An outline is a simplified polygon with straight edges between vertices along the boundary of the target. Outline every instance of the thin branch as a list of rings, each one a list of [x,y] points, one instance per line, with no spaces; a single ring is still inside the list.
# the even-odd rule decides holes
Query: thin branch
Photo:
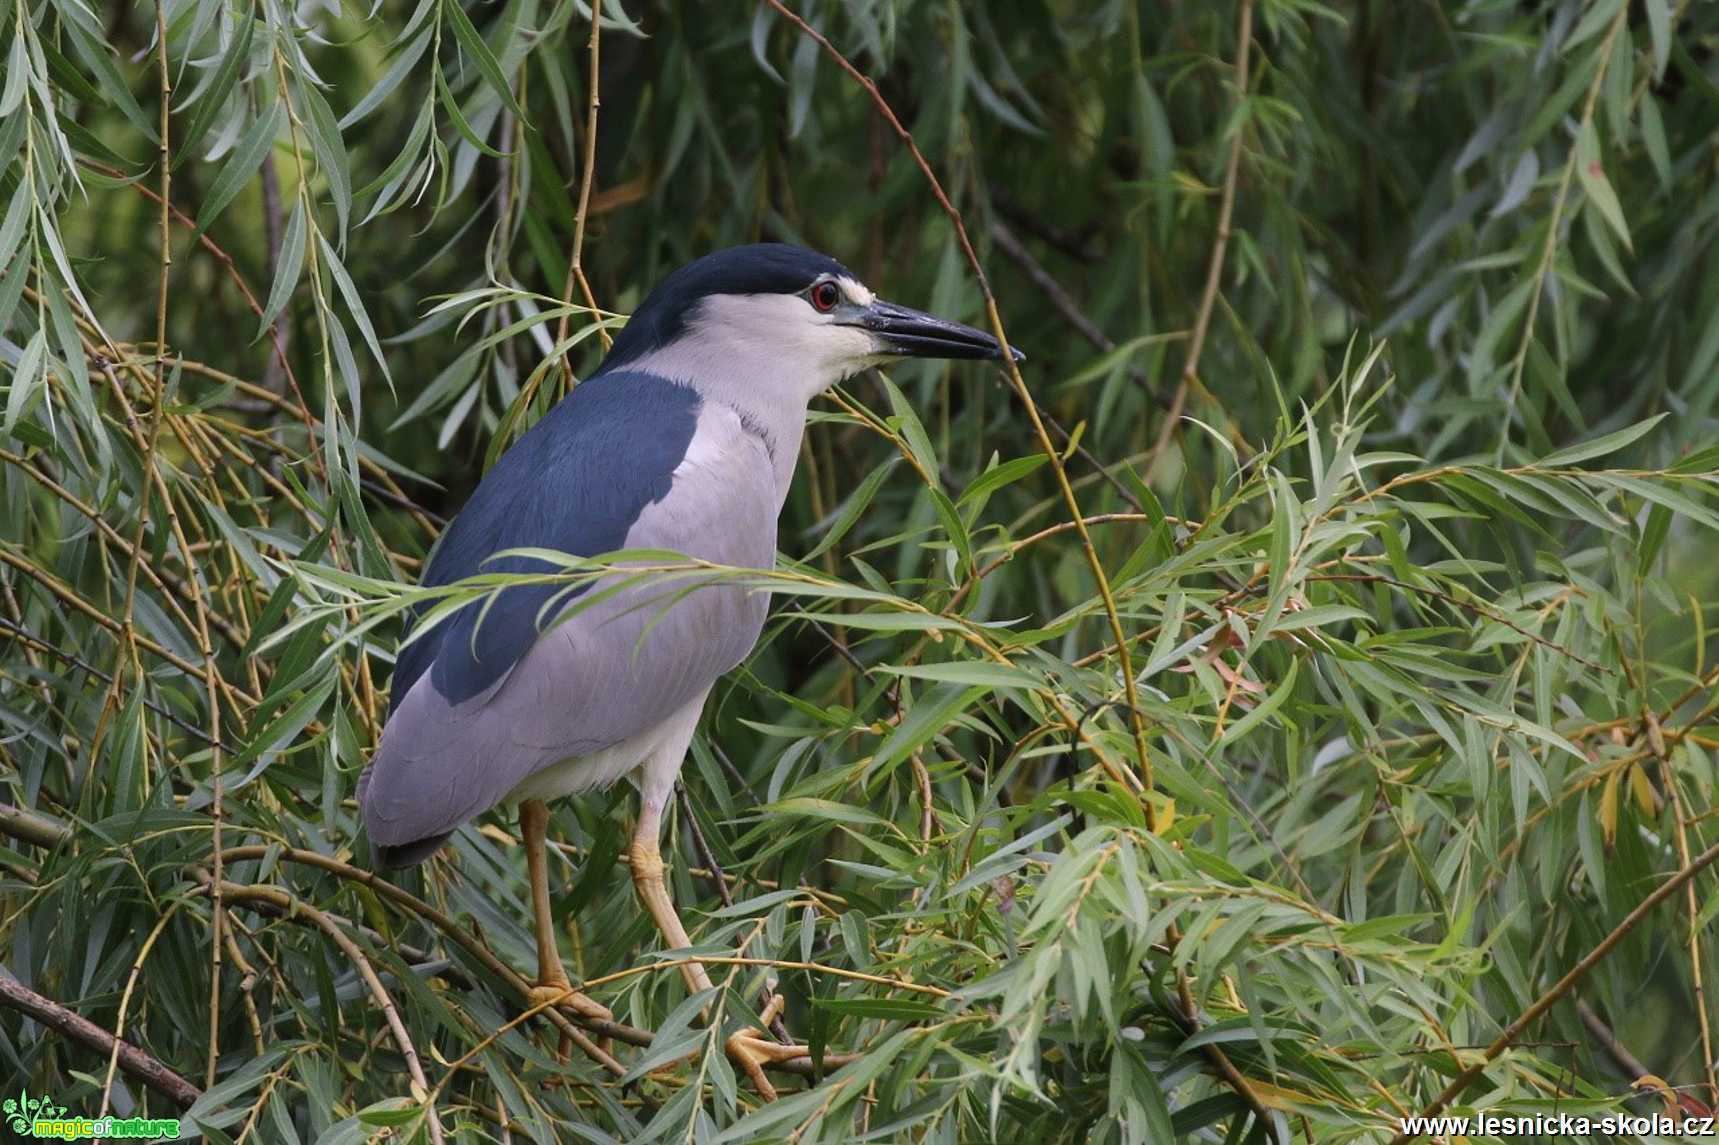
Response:
[[[1077,262],[1088,265],[1098,264],[1102,259],[1101,253],[1089,245],[1102,229],[1102,224],[1094,219],[1081,226],[1078,231],[1071,231],[1047,221],[1015,200],[1005,186],[994,183],[989,187],[989,198],[997,212],[1024,231]]]
[[[8,632],[25,644],[45,652],[106,684],[112,684],[111,675],[11,621],[0,617],[0,629]],[[206,732],[145,697],[142,702],[150,710],[211,747],[218,747],[230,753],[236,753],[236,749],[229,745],[211,740]]]
[[[1699,1030],[1704,1076],[1708,1088],[1707,1099],[1709,1103],[1719,1100],[1719,1080],[1716,1076],[1714,1042],[1709,1014],[1702,953],[1700,907],[1695,885],[1692,880],[1685,888],[1685,904],[1689,925],[1687,941],[1689,953],[1692,990]],[[1686,865],[1692,860],[1688,833],[1689,819],[1681,792],[1678,774],[1672,764],[1661,724],[1650,707],[1642,713],[1642,724],[1650,748],[1658,761],[1672,810],[1678,859]]]
[[[1446,592],[1426,586],[1411,584],[1383,574],[1315,574],[1307,575],[1307,581],[1376,583],[1432,597],[1455,607],[1469,611],[1508,628],[1527,639],[1604,674],[1610,674],[1612,669],[1577,653],[1570,649],[1516,624],[1500,613],[1473,602],[1463,600]]]
[[[1116,346],[1079,308],[1073,299],[1019,241],[1001,220],[992,220],[990,232],[999,249],[1016,262],[1031,281],[1041,290],[1075,330],[1102,352],[1111,352]],[[1113,472],[1126,462],[1106,464],[1094,455],[1082,444],[1076,444],[1074,452],[1085,461],[1137,512],[1144,512],[1144,507],[1136,495]],[[1168,405],[1140,367],[1129,365],[1128,373],[1153,402],[1164,408]],[[1066,449],[1073,439],[1057,419],[1046,413],[1046,423],[1059,438]]]
[[[1006,224],[1000,220],[990,222],[990,234],[999,249],[1019,266],[1029,279],[1046,297],[1074,330],[1101,352],[1108,353],[1116,349],[1116,345],[1080,308],[1078,303],[1025,247]],[[1169,403],[1157,390],[1155,383],[1137,366],[1130,364],[1127,369],[1129,375],[1160,408],[1169,408]]]
[[[131,542],[103,518],[97,508],[87,503],[24,457],[0,447],[0,460],[18,467],[36,484],[52,493],[92,523],[108,541],[129,555]],[[164,600],[175,616],[188,630],[197,624],[179,605],[177,597],[190,602],[194,596],[191,584],[170,572],[156,569],[154,562],[144,562],[141,571],[163,594]],[[225,616],[211,615],[208,619],[236,649],[245,646],[246,638]]]
[[[362,453],[358,458],[360,469],[373,475],[374,479],[360,479],[361,487],[379,499],[409,512],[425,531],[433,537],[447,525],[447,519],[425,508],[407,496],[390,471],[368,455]],[[203,362],[180,358],[179,365],[184,371],[203,375],[224,385],[229,385],[247,398],[297,414],[313,437],[320,439],[325,432],[322,421],[280,395],[272,393],[263,387]],[[265,437],[256,437],[257,441],[278,452],[284,452],[284,446]]]
[[[249,844],[228,848],[222,858],[229,863],[260,859],[271,854],[278,860],[315,867],[340,878],[360,884],[427,921],[475,959],[510,992],[529,1005],[532,986],[476,936],[439,909],[372,872],[319,853],[295,848],[276,848],[272,845]],[[637,1047],[650,1047],[654,1038],[653,1032],[617,1022],[582,1018],[577,1025],[556,1007],[543,1011],[553,1024],[585,1046],[590,1044],[584,1030]],[[766,1067],[805,1077],[818,1076],[818,1067],[805,1057],[770,1063]],[[647,969],[667,969],[679,966],[678,962],[653,962]],[[578,984],[586,987],[614,980],[615,975]],[[928,989],[885,979],[888,983],[906,989]],[[704,958],[705,962],[724,962],[722,958]]]
[[[942,830],[933,805],[933,790],[928,770],[918,750],[911,754],[911,763],[921,805],[920,830],[922,844],[929,848],[932,838]]]
[[[71,837],[73,828],[54,817],[11,804],[0,803],[0,834],[43,848],[54,848]]]
[[[1201,1053],[1229,1087],[1246,1104],[1261,1130],[1277,1138],[1277,1130],[1272,1121],[1269,1110],[1260,1099],[1252,1086],[1218,1044],[1206,1043],[1200,1047]],[[1171,1016],[1189,1037],[1202,1029],[1186,973],[1178,972],[1178,989],[1182,1012],[1178,1013],[1171,1007]]]
[[[586,305],[594,313],[597,309],[594,296],[582,267],[582,254],[591,194],[595,176],[595,156],[600,98],[600,30],[599,5],[592,2],[590,35],[588,43],[588,97],[579,194],[575,215],[572,247],[562,301],[564,307],[571,303],[574,286],[578,285]],[[564,312],[559,320],[555,345],[563,344],[568,336],[570,312]],[[563,354],[561,364],[565,384],[572,385],[572,371],[567,356]],[[605,350],[613,343],[606,329],[600,327],[598,333]]]
[[[1651,1074],[1651,1070],[1620,1041],[1612,1030],[1584,1000],[1578,998],[1575,1003],[1578,1015],[1589,1033],[1619,1068],[1624,1073],[1633,1080]]]
[[[260,173],[267,252],[266,267],[272,281],[278,275],[283,233],[283,225],[278,173],[274,157],[272,151],[264,153]],[[271,322],[269,336],[273,352],[265,364],[262,385],[273,393],[280,394],[285,392],[287,352],[289,334],[288,317],[291,306],[282,307]]]
[[[431,1138],[438,1143],[443,1141],[442,1129],[434,1107],[435,1092],[431,1088],[409,1035],[389,994],[363,950],[325,913],[277,887],[231,883],[219,886],[212,879],[208,884],[212,896],[218,888],[223,896],[234,901],[266,901],[292,915],[306,917],[332,941],[353,965],[382,1012],[391,1034],[405,1062],[412,1083],[414,1099],[423,1102]]]
[[[140,460],[146,474],[128,572],[123,621],[129,659],[136,663],[133,611],[139,562],[149,518],[149,486],[157,486],[173,533],[183,553],[196,617],[209,717],[212,844],[216,855],[212,896],[208,1033],[205,1086],[215,1085],[219,1057],[224,911],[221,895],[222,869],[219,857],[222,846],[223,810],[220,741],[220,685],[201,591],[197,584],[195,567],[170,494],[156,466],[156,454],[162,426],[168,417],[166,394],[167,319],[172,259],[171,244],[172,222],[170,142],[171,80],[165,0],[156,0],[155,12],[159,97],[159,260],[155,339],[153,405],[148,444]],[[108,688],[110,700],[117,700],[124,666],[123,660]],[[124,391],[116,388],[116,397],[125,405]],[[145,681],[138,666],[139,686]]]
[[[654,971],[697,963],[734,966],[807,971],[913,993],[928,995],[941,999],[952,997],[953,992],[940,987],[808,961],[752,957],[741,955],[721,955],[700,954],[692,956],[655,959],[645,964],[638,965],[587,980],[585,986],[592,987],[624,980]]]
[[[123,1038],[124,1025],[130,1002],[146,961],[153,947],[176,912],[178,903],[161,914],[142,943],[134,959],[119,1003],[105,1077],[101,1091],[101,1100],[97,1118],[106,1117],[111,1098],[111,1092],[119,1057],[119,1047]]]
[[[1643,900],[1595,947],[1502,1031],[1483,1052],[1480,1059],[1457,1075],[1449,1084],[1421,1113],[1422,1119],[1438,1117],[1458,1097],[1537,1020],[1568,993],[1586,974],[1596,966],[1659,905],[1719,858],[1719,844],[1715,844],[1684,866]],[[1390,1145],[1405,1145],[1419,1135],[1404,1132],[1392,1137]]]
[[[278,346],[274,356],[295,399],[289,402],[282,394],[229,375],[220,375],[217,379],[233,385],[248,396],[294,414],[314,439],[320,439],[321,422],[311,414],[289,360]],[[262,306],[240,272],[232,255],[205,233],[198,236],[198,244],[219,262],[253,314],[260,318],[263,313]],[[411,511],[425,531],[433,535],[437,532],[424,511],[406,496],[391,472],[367,455],[360,455],[358,459],[361,468],[371,473],[397,501],[398,505]],[[105,175],[124,181],[124,172],[80,156],[80,164]],[[184,229],[196,231],[196,223],[176,207],[170,207],[172,219]],[[313,471],[326,478],[321,453],[313,450],[307,456]],[[157,192],[139,182],[130,182],[133,189],[152,201],[158,201]],[[181,366],[189,371],[194,365],[182,359]]]
[[[1555,195],[1539,260],[1533,277],[1520,339],[1511,363],[1511,385],[1501,423],[1500,434],[1495,457],[1502,464],[1504,451],[1510,437],[1510,427],[1521,388],[1526,360],[1533,335],[1546,278],[1552,267],[1558,247],[1558,234],[1578,160],[1577,140],[1572,140]],[[1627,19],[1631,6],[1625,3],[1620,5],[1595,56],[1597,62],[1580,117],[1580,124],[1584,127],[1591,123],[1612,55],[1611,46]]]
[[[690,797],[682,783],[676,791],[682,816],[697,855],[711,881],[712,881],[725,908],[733,906],[733,898],[728,886],[728,878],[711,850],[694,813]]]
[[[109,1032],[73,1011],[29,989],[7,975],[0,974],[0,1004],[18,1011],[93,1051],[105,1055],[117,1053],[118,1066],[127,1074],[182,1108],[190,1107],[203,1094],[196,1086],[142,1049],[128,1042],[114,1038]]]
[[[1118,649],[1119,669],[1130,712],[1130,724],[1140,774],[1116,773],[1118,781],[1148,792],[1155,786],[1130,653],[1107,574],[1084,523],[1084,516],[1058,451],[1053,443],[1037,405],[1013,355],[991,286],[969,237],[960,211],[953,205],[920,148],[873,81],[863,73],[821,33],[779,0],[764,1],[820,46],[844,72],[858,82],[901,141],[926,180],[933,195],[953,227],[962,252],[984,296],[987,318],[1002,350],[1001,364],[1011,385],[1025,409],[1063,499],[1074,520],[1084,556],[1096,583]],[[1067,726],[1074,727],[1077,719],[1060,698],[1050,694],[1048,698]],[[1156,822],[1156,809],[1148,800],[1148,820]]]
[[[1191,330],[1186,359],[1168,411],[1162,423],[1146,467],[1148,474],[1155,468],[1179,423],[1191,385],[1195,382],[1219,290],[1231,228],[1245,127],[1245,123],[1237,122],[1231,142],[1221,194],[1216,234],[1208,263],[1207,276]],[[1248,95],[1253,7],[1253,0],[1240,0],[1238,19],[1238,47],[1234,73],[1237,105],[1243,105]]]
[[[160,105],[158,125],[159,235],[158,292],[155,327],[155,390],[158,403],[164,391],[166,360],[166,327],[170,287],[171,253],[171,214],[170,111],[172,87],[168,56],[167,25],[164,0],[158,0],[155,9],[155,24]]]
[[[695,850],[706,872],[713,882],[724,907],[731,907],[734,901],[728,885],[728,878],[707,841],[694,813],[690,796],[684,784],[679,784],[676,789],[681,813]],[[771,1031],[781,1042],[788,1043],[792,1041],[778,1013],[768,1024]],[[767,982],[758,1003],[761,1014],[770,1012],[775,993]]]

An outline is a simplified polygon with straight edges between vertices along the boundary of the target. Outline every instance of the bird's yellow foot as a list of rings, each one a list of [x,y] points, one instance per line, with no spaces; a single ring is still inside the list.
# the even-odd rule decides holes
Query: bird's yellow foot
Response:
[[[752,1082],[757,1093],[766,1101],[777,1100],[777,1092],[765,1073],[765,1065],[811,1056],[810,1047],[802,1044],[784,1044],[774,1041],[767,1029],[747,1028],[733,1033],[725,1041],[725,1051]],[[767,1027],[779,1016],[785,1006],[785,998],[772,993],[761,1015],[763,1025]]]
[[[766,1065],[802,1057],[810,1057],[809,1046],[797,1044],[784,1045],[773,1040],[767,1032],[752,1027],[731,1034],[725,1043],[726,1052],[752,1082],[759,1095],[767,1101],[776,1101],[777,1093],[764,1071]]]
[[[529,1002],[533,1007],[554,1005],[587,1020],[613,1021],[613,1015],[610,1010],[571,987],[570,983],[564,979],[558,982],[541,982],[530,989],[528,993]]]

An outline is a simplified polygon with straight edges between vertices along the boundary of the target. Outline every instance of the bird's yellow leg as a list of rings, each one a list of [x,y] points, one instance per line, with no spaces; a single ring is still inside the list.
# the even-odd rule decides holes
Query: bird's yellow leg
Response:
[[[548,886],[546,839],[549,810],[541,800],[527,800],[520,804],[520,823],[526,851],[534,917],[534,925],[539,966],[536,986],[530,991],[533,1005],[556,1003],[587,1019],[612,1020],[612,1014],[608,1009],[572,988],[561,962],[557,946]]]
[[[628,854],[637,893],[669,947],[684,950],[692,945],[668,892],[658,840],[660,812],[653,813],[648,797]],[[764,1064],[811,1056],[806,1045],[784,1045],[773,1041],[764,1029],[742,1029],[725,1040],[726,1052],[750,1079],[759,1095],[769,1102],[775,1100],[778,1094],[765,1074]],[[680,968],[689,990],[695,993],[713,988],[704,964],[690,958]],[[766,1027],[780,1010],[781,998],[776,995],[762,1018]]]

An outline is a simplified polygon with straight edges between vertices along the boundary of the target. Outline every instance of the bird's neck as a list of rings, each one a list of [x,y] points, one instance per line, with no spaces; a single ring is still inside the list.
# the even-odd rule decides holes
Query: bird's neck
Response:
[[[655,349],[626,364],[626,369],[649,373],[691,386],[704,401],[729,407],[765,442],[770,456],[778,508],[785,501],[798,458],[810,399],[829,385],[807,377],[807,369],[792,356],[756,348],[734,341],[703,339],[696,342],[677,342]]]
[[[738,414],[745,426],[763,441],[770,458],[776,505],[779,513],[786,500],[800,451],[807,413],[805,402],[791,401],[777,403],[755,400],[769,395],[737,394],[730,390],[699,386],[703,400],[726,406]]]

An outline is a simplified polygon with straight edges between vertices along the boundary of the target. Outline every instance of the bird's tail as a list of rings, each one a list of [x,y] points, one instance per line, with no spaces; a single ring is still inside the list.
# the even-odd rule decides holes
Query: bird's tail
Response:
[[[379,844],[372,838],[370,842],[370,856],[372,868],[379,871],[415,866],[425,861],[446,842],[453,832],[446,832],[396,844]],[[360,774],[357,792],[357,800],[363,817],[374,764],[373,759]]]
[[[399,845],[377,845],[373,841],[370,848],[372,867],[380,871],[415,866],[425,861],[450,838],[451,832]]]

